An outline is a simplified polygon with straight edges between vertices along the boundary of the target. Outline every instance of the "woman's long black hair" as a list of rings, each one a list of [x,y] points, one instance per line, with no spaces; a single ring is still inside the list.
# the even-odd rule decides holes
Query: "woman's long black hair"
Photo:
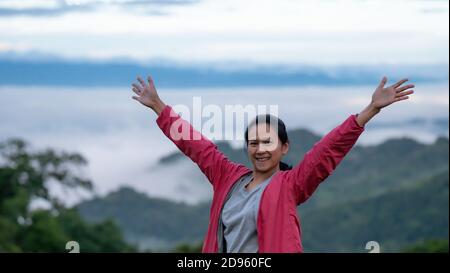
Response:
[[[274,116],[269,114],[265,114],[257,116],[251,123],[250,123],[246,129],[245,134],[245,139],[247,147],[248,145],[248,134],[249,128],[250,128],[259,124],[263,122],[270,125],[274,125],[277,124],[277,129],[278,137],[282,144],[289,143],[288,135],[287,132],[286,127],[283,121],[277,117]],[[281,161],[280,160],[279,166],[281,171],[287,170],[291,170],[292,166],[289,165]]]

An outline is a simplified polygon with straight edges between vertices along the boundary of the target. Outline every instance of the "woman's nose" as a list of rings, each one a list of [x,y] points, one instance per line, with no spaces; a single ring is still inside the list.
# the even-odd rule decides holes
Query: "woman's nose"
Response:
[[[257,153],[263,153],[267,151],[267,149],[266,145],[264,145],[260,143],[259,145],[258,143],[257,149]]]

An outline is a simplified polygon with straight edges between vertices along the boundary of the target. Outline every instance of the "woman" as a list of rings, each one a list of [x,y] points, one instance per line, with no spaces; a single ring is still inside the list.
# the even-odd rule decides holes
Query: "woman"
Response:
[[[281,162],[281,158],[289,151],[289,144],[284,123],[278,118],[268,115],[257,119],[250,124],[245,134],[248,155],[253,167],[252,171],[243,165],[229,161],[217,148],[215,144],[204,137],[160,99],[151,78],[146,82],[138,77],[139,83],[132,83],[132,89],[136,94],[133,98],[154,111],[158,116],[156,122],[166,136],[186,155],[194,161],[212,184],[214,193],[210,213],[210,219],[202,250],[202,252],[302,252],[300,222],[295,208],[308,199],[320,183],[328,177],[354,145],[364,129],[365,124],[385,107],[393,103],[408,99],[414,85],[403,85],[408,79],[404,79],[386,88],[387,77],[383,78],[373,94],[370,104],[358,114],[349,116],[344,122],[326,135],[308,151],[301,162],[291,169]],[[187,128],[191,138],[173,137],[174,130],[179,132],[179,128]]]

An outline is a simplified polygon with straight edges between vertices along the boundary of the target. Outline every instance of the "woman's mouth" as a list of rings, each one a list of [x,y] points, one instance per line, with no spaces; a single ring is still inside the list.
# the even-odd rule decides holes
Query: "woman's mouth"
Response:
[[[264,162],[270,159],[270,157],[263,157],[259,158],[255,158],[257,162]]]

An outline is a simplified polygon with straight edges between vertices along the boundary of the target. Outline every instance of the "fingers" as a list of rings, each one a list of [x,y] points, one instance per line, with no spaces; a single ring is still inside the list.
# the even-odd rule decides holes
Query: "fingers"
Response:
[[[133,86],[132,89],[137,95],[141,95],[142,90],[141,92],[140,88],[139,85],[138,85],[134,83],[131,85]]]
[[[132,100],[133,99],[143,104],[142,100],[141,102],[141,97],[137,96],[132,96]]]
[[[387,81],[387,77],[384,76],[381,81],[378,87],[379,88],[384,88],[385,85]]]
[[[147,85],[143,79],[139,76],[137,78],[138,82],[139,81],[143,88],[146,88]]]
[[[408,89],[413,88],[416,86],[412,84],[410,84],[402,87],[400,87],[397,89],[396,90],[397,93],[401,92]]]
[[[401,97],[409,95],[414,93],[414,90],[410,90],[402,92],[396,94],[396,97]]]
[[[391,86],[392,87],[397,88],[403,84],[404,83],[408,81],[408,79],[403,79],[399,81]]]
[[[153,81],[151,77],[152,76],[148,76],[147,78],[149,85],[153,87],[154,85]]]
[[[396,102],[405,100],[409,99],[409,96],[401,96],[403,97],[399,97],[393,100],[395,101],[392,102]]]

